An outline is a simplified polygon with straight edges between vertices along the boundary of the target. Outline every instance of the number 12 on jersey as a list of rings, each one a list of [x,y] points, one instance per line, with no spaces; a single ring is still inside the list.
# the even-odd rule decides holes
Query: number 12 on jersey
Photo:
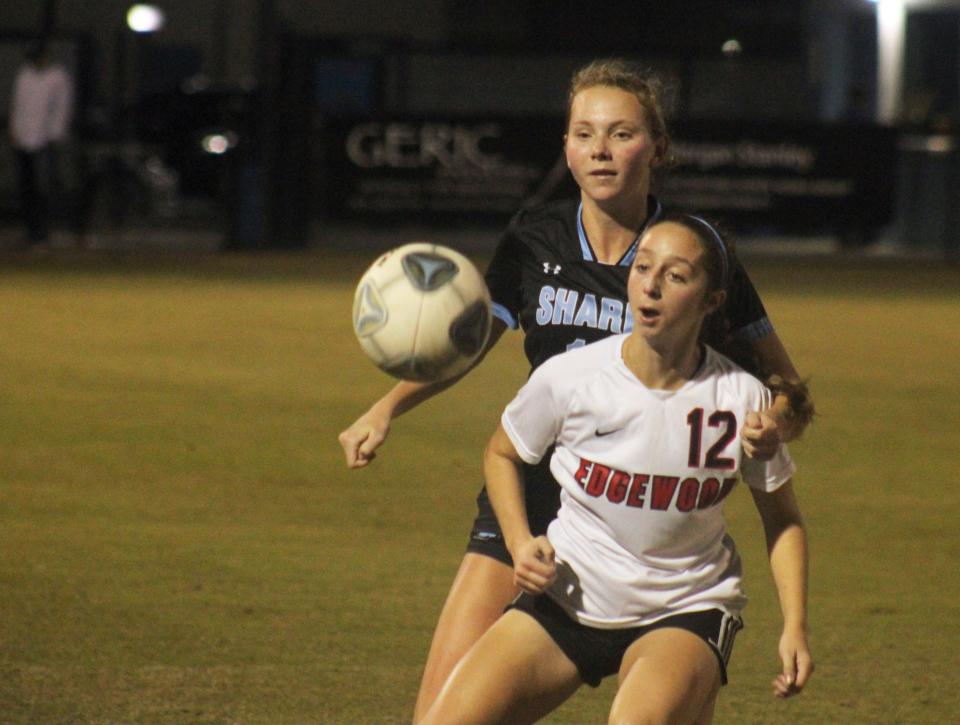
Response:
[[[701,466],[701,454],[703,442],[703,424],[705,412],[702,408],[695,408],[687,416],[687,423],[690,428],[690,442],[688,460],[688,465],[692,468],[714,468],[731,470],[735,467],[735,460],[731,458],[722,456],[723,451],[734,440],[737,430],[737,419],[732,411],[715,411],[707,419],[708,426],[712,428],[724,428],[719,437],[707,451],[705,460]]]

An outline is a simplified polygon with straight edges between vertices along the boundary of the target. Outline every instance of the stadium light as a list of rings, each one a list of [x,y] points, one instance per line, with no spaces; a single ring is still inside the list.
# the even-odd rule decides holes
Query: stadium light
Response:
[[[217,156],[225,154],[237,145],[239,139],[235,133],[228,131],[222,133],[218,132],[205,135],[201,141],[201,146],[206,153]]]
[[[728,57],[736,56],[742,53],[743,48],[739,40],[735,38],[732,38],[725,41],[722,45],[721,50],[724,55]]]
[[[134,32],[143,34],[156,32],[162,29],[165,23],[165,13],[159,6],[148,4],[134,4],[128,10],[126,18],[128,27]]]
[[[906,31],[906,9],[904,0],[883,0],[877,4],[878,56],[878,88],[877,111],[878,119],[884,123],[894,123],[901,111]]]

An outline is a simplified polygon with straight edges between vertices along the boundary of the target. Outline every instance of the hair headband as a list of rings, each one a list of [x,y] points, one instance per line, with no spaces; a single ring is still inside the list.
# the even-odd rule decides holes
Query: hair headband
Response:
[[[700,224],[708,230],[712,239],[719,249],[721,260],[721,281],[722,289],[726,289],[729,281],[729,272],[730,262],[728,249],[720,234],[710,222],[703,218],[692,214],[687,214],[686,216]]]

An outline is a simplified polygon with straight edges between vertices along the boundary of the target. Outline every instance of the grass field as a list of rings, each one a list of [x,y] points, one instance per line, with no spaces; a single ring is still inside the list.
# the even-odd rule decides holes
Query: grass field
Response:
[[[365,471],[346,471],[335,435],[391,382],[363,358],[349,328],[352,287],[371,256],[334,256],[317,252],[301,256],[0,258],[0,723],[399,723],[408,721],[433,623],[462,552],[480,482],[479,454],[501,408],[526,376],[518,335],[511,335],[462,383],[398,421],[378,461]],[[784,704],[771,698],[779,620],[756,515],[742,490],[727,503],[729,524],[743,552],[751,601],[717,711],[717,723],[948,723],[960,714],[960,488],[956,481],[960,454],[960,268],[830,259],[747,261],[770,312],[798,367],[810,376],[821,415],[804,440],[792,446],[812,545],[811,638],[818,669],[806,693]],[[583,690],[548,720],[552,723],[605,723],[613,682]]]

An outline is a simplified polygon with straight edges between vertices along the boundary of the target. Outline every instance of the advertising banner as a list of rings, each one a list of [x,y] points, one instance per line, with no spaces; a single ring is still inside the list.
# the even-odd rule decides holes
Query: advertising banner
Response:
[[[502,218],[512,215],[543,179],[562,151],[562,120],[448,119],[394,119],[383,121],[366,120],[329,122],[323,129],[325,151],[323,166],[337,183],[326,187],[327,211],[337,218],[373,215],[413,216],[426,218],[468,216]]]
[[[669,169],[657,178],[660,197],[677,208],[695,210],[716,217],[741,230],[782,234],[831,233],[862,236],[890,221],[895,201],[896,131],[876,125],[811,125],[720,123],[719,122],[681,123],[674,128]]]
[[[674,124],[669,164],[655,173],[655,191],[669,206],[710,215],[739,232],[779,234],[865,234],[890,220],[894,203],[896,136],[892,130],[872,125],[842,126],[724,123],[712,121]],[[397,118],[385,120],[342,119],[324,125],[322,172],[336,182],[323,185],[326,213],[336,218],[414,217],[422,221],[440,221],[466,217],[476,220],[505,220],[527,202],[577,194],[562,158],[562,118],[492,119]]]

